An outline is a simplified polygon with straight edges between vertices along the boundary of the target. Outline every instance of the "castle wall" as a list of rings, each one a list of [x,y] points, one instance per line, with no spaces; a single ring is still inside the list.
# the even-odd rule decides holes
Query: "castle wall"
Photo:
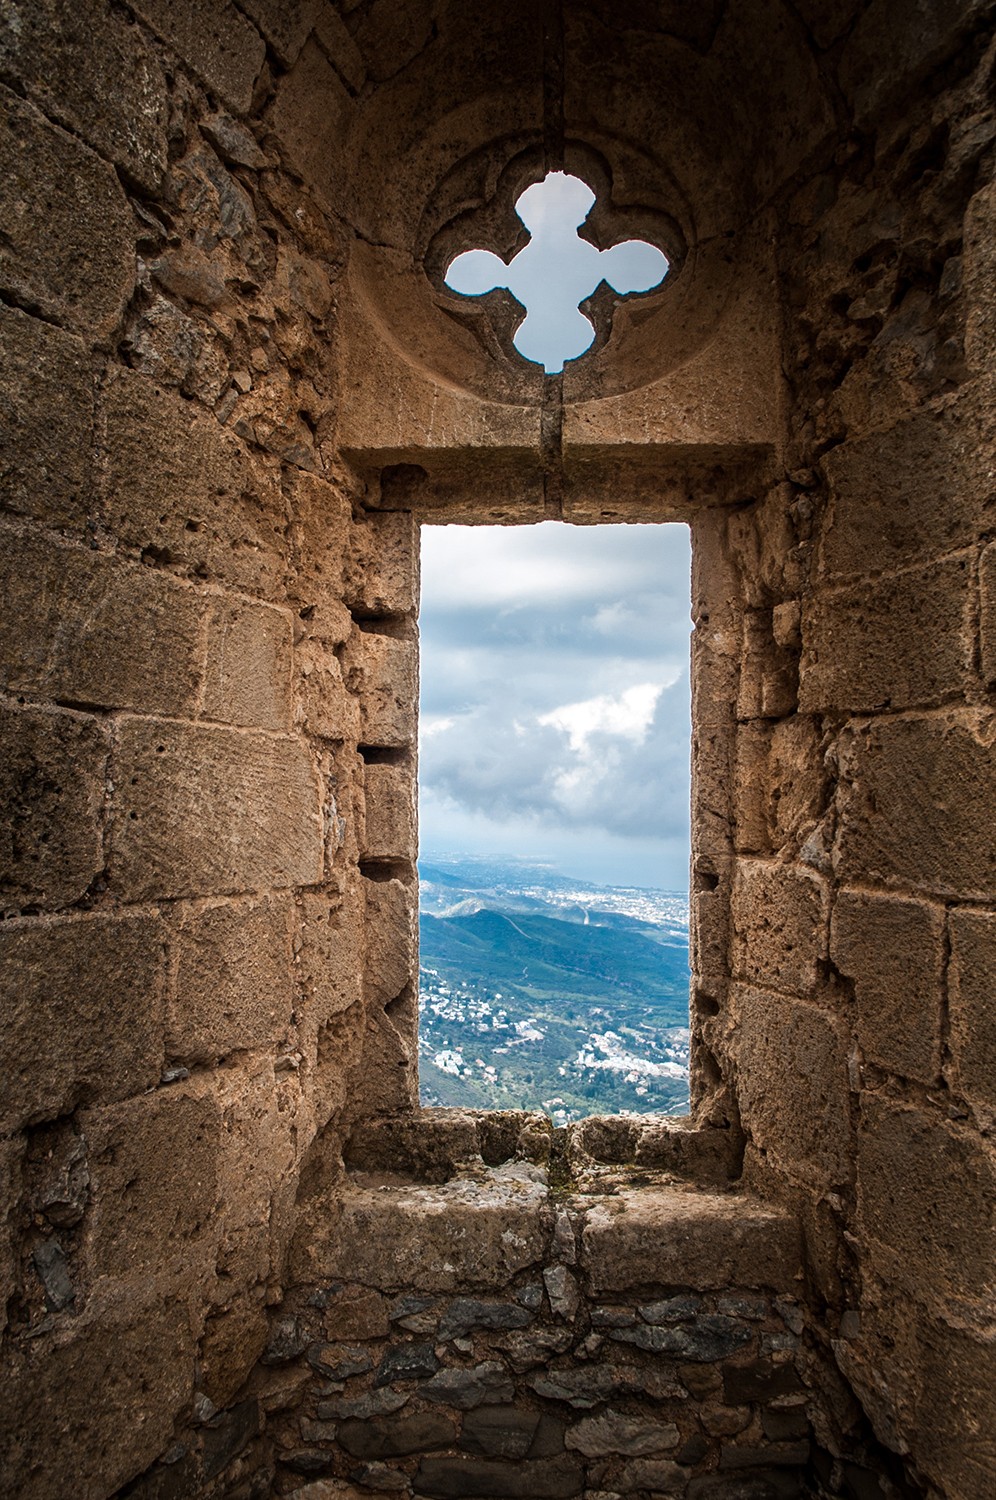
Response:
[[[694,532],[693,1151],[680,1133],[651,1159],[628,1127],[606,1126],[609,1163],[712,1191],[709,1162],[734,1163],[721,1228],[760,1205],[801,1229],[802,1279],[762,1286],[805,1310],[791,1355],[807,1393],[805,1484],[862,1498],[876,1471],[916,1493],[979,1500],[992,1489],[993,897],[991,692],[995,679],[992,5],[783,4],[507,6],[474,18],[461,6],[140,0],[125,6],[13,0],[0,23],[0,330],[4,405],[0,665],[2,1097],[3,1476],[18,1496],[262,1496],[289,1488],[302,1420],[317,1421],[313,1344],[336,1342],[334,1278],[386,1298],[405,1295],[395,1276],[347,1277],[337,1236],[354,1200],[363,1128],[415,1111],[415,733],[418,522],[688,519]],[[423,270],[477,228],[462,216],[486,208],[492,244],[503,245],[514,173],[565,163],[595,174],[609,198],[601,228],[640,223],[674,236],[675,292],[640,311],[599,307],[596,351],[556,386],[518,374],[507,347],[509,307],[457,310]],[[741,1494],[696,1406],[713,1397],[685,1384],[676,1452],[702,1438],[669,1492]],[[553,1199],[584,1188],[573,1175],[534,1202],[535,1256],[514,1271],[428,1291],[505,1300],[554,1265]],[[622,1299],[643,1327],[640,1296],[702,1295],[696,1316],[723,1317],[708,1277],[655,1270]],[[583,1311],[557,1368],[574,1369],[600,1299],[580,1240]],[[617,1468],[569,1471],[591,1493],[619,1493]],[[411,1173],[393,1125],[375,1169]],[[749,1401],[748,1446],[778,1441]],[[658,1232],[648,1220],[619,1252],[631,1257]],[[334,1437],[316,1444],[348,1484]],[[539,1322],[564,1333],[548,1289]]]
[[[2,1282],[7,1344],[2,1406],[4,1492],[21,1496],[111,1494],[170,1446],[179,1412],[231,1400],[267,1341],[266,1305],[279,1295],[300,1170],[314,1138],[365,1097],[349,1082],[366,1050],[367,1101],[373,1109],[412,1105],[414,1061],[384,1006],[410,1005],[413,944],[412,804],[395,796],[396,769],[363,758],[411,759],[416,695],[414,662],[415,556],[403,519],[354,518],[334,452],[336,288],[346,248],[342,226],[286,172],[283,138],[273,133],[267,55],[293,62],[315,18],[292,25],[284,6],[260,7],[262,33],[234,7],[143,5],[133,20],[116,6],[8,6],[0,32],[4,122],[3,294],[4,492],[0,536],[4,839],[0,851],[4,1213]],[[353,53],[329,12],[320,67],[350,69]]]
[[[695,719],[700,785],[721,815],[697,822],[698,965],[703,1035],[746,1134],[745,1181],[796,1203],[806,1229],[810,1273],[835,1365],[851,1385],[879,1435],[931,1492],[983,1495],[993,1482],[993,1175],[990,1023],[980,998],[992,990],[992,729],[989,556],[994,488],[992,353],[992,48],[982,35],[947,77],[897,121],[885,108],[897,81],[867,66],[855,135],[784,203],[779,260],[790,406],[784,482],[756,509],[702,535],[700,556],[719,554],[729,582],[719,604],[706,576],[696,588],[705,680],[721,683]],[[871,11],[849,41],[875,34]],[[724,677],[709,647],[722,640]]]

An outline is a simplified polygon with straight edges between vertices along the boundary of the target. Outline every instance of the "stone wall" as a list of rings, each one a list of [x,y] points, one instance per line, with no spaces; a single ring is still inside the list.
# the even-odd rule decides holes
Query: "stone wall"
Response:
[[[470,1115],[437,1109],[406,1126],[394,1122],[358,1128],[347,1145],[347,1172],[323,1181],[307,1204],[292,1258],[290,1291],[272,1316],[270,1342],[239,1406],[220,1416],[207,1407],[168,1460],[128,1494],[140,1497],[208,1492],[224,1454],[229,1484],[242,1472],[254,1474],[261,1493],[338,1500],[412,1493],[432,1497],[666,1495],[788,1497],[811,1493],[833,1466],[811,1425],[820,1396],[810,1367],[821,1351],[808,1331],[799,1227],[791,1213],[736,1191],[736,1142],[690,1126],[595,1120],[554,1133],[542,1115]],[[874,1471],[854,1463],[870,1494],[880,1494]]]
[[[261,1353],[293,1226],[296,1185],[316,1133],[336,1130],[344,1112],[412,1106],[415,1089],[411,1031],[414,899],[412,803],[402,769],[414,747],[416,565],[410,522],[358,516],[330,434],[336,388],[335,321],[345,230],[288,172],[274,77],[296,57],[313,22],[283,6],[258,6],[261,31],[233,6],[50,4],[8,5],[0,26],[4,191],[0,260],[4,477],[0,537],[3,840],[0,844],[3,1178],[3,1491],[21,1496],[111,1494],[172,1444],[175,1419],[196,1399],[228,1404]],[[339,22],[329,12],[321,64],[331,71]]]
[[[790,405],[785,481],[749,514],[703,518],[697,534],[698,698],[695,734],[700,786],[714,815],[697,827],[698,991],[703,1037],[733,1099],[747,1140],[745,1181],[796,1205],[806,1229],[810,1268],[831,1351],[879,1434],[930,1492],[983,1496],[993,1483],[994,1176],[991,1011],[981,1005],[993,986],[992,694],[989,581],[994,496],[992,354],[993,117],[991,29],[983,29],[939,82],[898,120],[884,107],[902,85],[884,54],[863,66],[856,126],[828,162],[784,201],[780,272],[786,308],[785,364]],[[847,45],[885,35],[881,7],[871,7]]]
[[[498,1443],[551,1445],[542,1474],[573,1492],[776,1497],[788,1489],[988,1500],[993,1478],[993,778],[994,609],[992,4],[840,0],[507,5],[328,0],[10,0],[0,21],[0,337],[3,349],[0,940],[4,1488],[28,1500],[75,1495],[260,1500],[303,1479],[286,1457],[308,1449],[328,1495],[497,1483]],[[520,1120],[438,1129],[416,1113],[414,795],[419,521],[688,520],[694,532],[693,1126],[592,1125],[576,1147]],[[513,188],[558,165],[590,175],[602,194],[598,235],[624,224],[671,237],[675,274],[638,308],[598,299],[595,352],[558,382],[522,374],[506,344],[513,308],[460,308],[437,277],[439,257],[487,224],[494,245],[510,244]],[[736,1262],[737,1224],[765,1221],[800,1239],[800,1277]],[[522,1188],[526,1260],[492,1265],[495,1182]],[[806,1397],[785,1419],[739,1374],[763,1361],[795,1370]],[[498,1382],[476,1408],[426,1398],[481,1366]],[[406,1398],[389,1430],[317,1405],[386,1398]],[[615,1272],[599,1282],[591,1235],[616,1200]],[[530,1382],[581,1372],[601,1396],[584,1409]],[[452,1236],[467,1233],[485,1260],[438,1279]],[[402,1228],[422,1256],[394,1272],[379,1245]],[[516,1368],[515,1333],[551,1340],[547,1362]],[[699,1259],[663,1267],[655,1252],[686,1229]],[[687,1355],[704,1328],[736,1335],[726,1355]],[[385,1454],[386,1432],[417,1430],[425,1452]],[[430,1343],[439,1366],[403,1377],[411,1348]],[[363,1338],[347,1307],[378,1309]]]

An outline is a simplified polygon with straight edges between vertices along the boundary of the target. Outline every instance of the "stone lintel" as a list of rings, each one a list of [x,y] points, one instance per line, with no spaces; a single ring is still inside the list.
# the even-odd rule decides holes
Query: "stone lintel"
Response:
[[[741,503],[761,497],[774,480],[774,449],[766,443],[715,443],[663,445],[626,443],[568,445],[546,454],[541,447],[379,448],[350,449],[343,455],[356,474],[368,509],[378,511],[412,511],[424,522],[519,524],[558,518],[583,524],[687,520],[693,512],[707,506]]]

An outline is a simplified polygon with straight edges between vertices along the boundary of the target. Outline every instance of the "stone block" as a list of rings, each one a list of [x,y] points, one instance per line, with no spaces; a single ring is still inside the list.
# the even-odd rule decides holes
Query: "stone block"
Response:
[[[564,1424],[535,1410],[522,1407],[493,1405],[479,1407],[467,1414],[463,1421],[459,1445],[465,1451],[482,1457],[519,1460],[529,1457],[548,1457],[564,1449]]]
[[[810,596],[804,612],[799,705],[801,712],[851,711],[856,712],[932,705],[968,683],[974,647],[974,564],[968,554],[946,562],[882,579],[873,589],[863,586]]]
[[[343,1423],[338,1428],[337,1441],[349,1454],[362,1459],[380,1459],[405,1456],[412,1453],[453,1446],[457,1436],[456,1422],[440,1413],[427,1412],[423,1414],[407,1417],[374,1418],[365,1422],[354,1419]]]
[[[358,701],[346,690],[339,661],[330,645],[309,633],[300,640],[295,649],[296,722],[310,735],[332,741],[356,743],[360,740],[360,718]]]
[[[748,610],[743,617],[743,652],[741,660],[736,707],[738,719],[745,720],[756,718],[780,718],[793,712],[796,706],[797,686],[797,672],[793,654],[778,647],[774,641],[771,609]]]
[[[707,1401],[700,1406],[698,1415],[703,1427],[709,1435],[722,1437],[736,1435],[749,1425],[753,1415],[749,1406],[731,1406],[715,1401]]]
[[[350,1116],[353,1120],[409,1114],[418,1104],[417,1038],[418,1032],[418,1009],[414,985],[409,985],[384,1008],[374,1007],[367,1011],[364,1027],[362,1059],[351,1085]]]
[[[493,1290],[505,1285],[516,1273],[543,1259],[553,1219],[544,1185],[533,1180],[529,1169],[518,1165],[493,1171],[483,1180],[457,1178],[439,1186],[350,1188],[342,1197],[336,1213],[325,1215],[326,1233],[310,1235],[307,1243],[298,1243],[297,1256],[305,1278],[339,1277],[387,1291],[449,1292],[476,1287]]]
[[[202,716],[226,723],[275,730],[289,729],[291,720],[291,683],[292,631],[290,615],[268,606],[233,600],[216,602],[209,613],[204,687],[201,709]]]
[[[766,773],[763,778],[766,788],[766,816],[770,846],[776,851],[801,840],[819,816],[823,804],[826,776],[819,725],[813,718],[795,715],[776,724],[771,728]]]
[[[729,1471],[782,1467],[804,1467],[810,1458],[810,1445],[809,1441],[783,1442],[767,1441],[762,1447],[734,1444],[722,1444],[719,1469]]]
[[[950,1044],[956,1085],[970,1099],[991,1109],[996,1108],[996,914],[954,909],[951,913],[951,962],[949,977]]]
[[[744,1196],[645,1188],[598,1201],[588,1212],[582,1238],[582,1260],[595,1295],[633,1290],[649,1285],[719,1289],[730,1285],[791,1289],[800,1264],[799,1230],[791,1215],[773,1206]]]
[[[637,1165],[665,1170],[702,1185],[721,1185],[736,1178],[740,1171],[737,1133],[727,1129],[709,1128],[696,1128],[690,1120],[651,1120],[637,1133],[634,1158]]]
[[[0,704],[0,804],[9,814],[0,836],[0,908],[12,913],[28,907],[53,910],[78,902],[105,867],[102,834],[109,739],[105,726],[83,715]]]
[[[294,66],[281,82],[273,109],[273,127],[283,153],[308,188],[329,208],[341,208],[341,185],[347,160],[347,143],[354,109],[349,94],[316,42],[312,40],[306,43]]]
[[[929,559],[973,542],[978,531],[981,509],[991,488],[984,451],[972,420],[959,421],[957,411],[945,417],[916,414],[888,429],[853,438],[833,449],[823,462],[833,500],[822,544],[821,569],[826,576],[858,576],[895,569],[905,561]]]
[[[479,1128],[480,1118],[468,1110],[432,1108],[421,1111],[413,1118],[384,1121],[362,1121],[353,1129],[345,1150],[345,1160],[351,1170],[402,1175],[418,1181],[444,1183],[469,1163],[479,1163],[482,1154]],[[514,1134],[504,1158],[512,1155],[515,1144]]]
[[[44,112],[82,137],[101,155],[118,164],[128,176],[151,193],[157,188],[166,164],[167,92],[162,72],[140,29],[103,3],[80,6],[71,0],[11,0],[0,20],[0,68],[15,75]]]
[[[265,1307],[243,1296],[230,1307],[209,1317],[206,1321],[199,1352],[201,1369],[199,1388],[216,1407],[223,1408],[232,1402],[259,1360],[266,1346],[268,1327]],[[240,1403],[232,1413],[226,1413],[223,1424],[213,1430],[216,1435],[205,1445],[205,1457],[216,1443],[215,1456],[220,1458],[238,1438],[240,1433],[224,1430],[233,1417],[242,1418],[238,1424],[241,1429],[258,1406],[253,1398],[246,1412],[246,1403]],[[222,1431],[226,1440],[222,1443]]]
[[[364,767],[364,803],[365,809],[364,830],[361,842],[363,858],[373,861],[413,861],[416,847],[416,791],[413,769],[407,765],[372,763]]]
[[[749,1351],[754,1342],[754,1334],[750,1325],[732,1316],[703,1313],[695,1307],[686,1312],[682,1321],[669,1311],[666,1315],[667,1321],[662,1323],[661,1304],[639,1309],[642,1316],[652,1318],[653,1327],[640,1322],[635,1326],[610,1331],[609,1337],[614,1341],[656,1354],[686,1361],[680,1368],[686,1372],[697,1364],[710,1366],[717,1362]],[[664,1306],[677,1301],[697,1303],[697,1298],[672,1298],[665,1301]]]
[[[989,689],[996,685],[996,543],[991,543],[983,551],[980,562],[980,580],[981,608],[980,613],[981,659],[983,680]]]
[[[274,474],[218,425],[216,417],[140,375],[123,369],[115,371],[101,398],[100,431],[106,454],[103,506],[105,524],[124,545],[142,552],[148,559],[184,569],[199,577],[220,578],[252,593],[270,594],[282,591],[287,514]]]
[[[538,1500],[558,1500],[580,1495],[584,1486],[583,1467],[578,1460],[564,1456],[547,1460],[524,1461],[514,1464],[474,1457],[423,1459],[413,1479],[414,1493],[446,1500],[470,1500],[474,1497],[489,1497],[500,1495],[508,1500],[518,1500],[522,1497],[534,1497]]]
[[[249,1397],[213,1418],[205,1425],[202,1454],[202,1472],[205,1480],[211,1480],[221,1473],[259,1432],[261,1424],[259,1404],[255,1397]]]
[[[693,725],[691,741],[692,788],[691,800],[695,813],[692,821],[691,840],[694,854],[721,860],[732,852],[741,809],[735,806],[735,791],[738,785],[738,778],[735,772],[735,751],[738,747],[732,725],[705,728],[696,718],[693,710]]]
[[[771,831],[769,825],[771,790],[768,763],[773,725],[762,720],[739,724],[735,732],[735,772],[729,783],[728,797],[735,788],[735,812],[731,807],[732,819],[735,824],[735,848],[738,853],[765,854],[771,851]],[[796,723],[795,717],[784,722]]]
[[[172,1063],[211,1064],[230,1053],[257,1048],[272,1048],[286,1036],[293,1003],[293,975],[291,945],[292,906],[288,896],[176,908],[171,935],[170,987],[167,1008],[166,1050]]]
[[[217,1253],[217,1268],[224,1281],[213,1292],[218,1305],[230,1305],[235,1288],[266,1279],[268,1266],[281,1262],[286,1240],[293,1228],[293,1207],[301,1159],[315,1135],[310,1105],[303,1097],[302,1078],[292,1069],[275,1071],[271,1058],[243,1054],[196,1083],[204,1097],[197,1101],[209,1118],[215,1111],[225,1124],[218,1151],[219,1206],[224,1213],[224,1230]]]
[[[0,87],[0,175],[7,186],[0,209],[0,289],[47,316],[97,338],[108,335],[118,321],[133,287],[135,274],[134,225],[128,204],[114,170],[74,137],[51,125],[35,108]]]
[[[338,487],[315,475],[296,469],[288,472],[287,481],[293,544],[293,570],[288,590],[308,611],[306,619],[315,637],[334,645],[346,640],[350,629],[350,620],[342,604],[344,571],[352,532],[351,503]],[[338,607],[333,615],[326,617],[317,606]],[[331,635],[326,626],[330,621],[335,627]]]
[[[760,1359],[744,1365],[729,1365],[722,1372],[722,1383],[724,1399],[728,1405],[751,1403],[767,1403],[783,1398],[798,1397],[804,1388],[796,1370],[792,1364],[776,1364],[770,1359]]]
[[[735,1021],[728,1043],[735,1063],[742,1120],[749,1138],[785,1169],[817,1191],[827,1191],[848,1182],[850,1136],[846,1047],[835,1020],[815,1006],[739,985],[732,994]]]
[[[7,1307],[17,1285],[19,1269],[18,1243],[15,1234],[15,1221],[21,1198],[22,1165],[25,1149],[24,1137],[14,1136],[14,1138],[0,1142],[0,1203],[3,1207],[0,1211],[0,1333],[5,1332],[7,1325]]]
[[[336,895],[308,891],[301,894],[298,902],[299,924],[295,946],[298,956],[298,992],[296,1007],[309,1024],[322,1024],[331,1016],[348,1009],[360,1000],[363,971],[362,945],[364,936],[362,912],[358,900],[341,901]]]
[[[742,621],[738,612],[733,623],[723,630],[709,614],[698,617],[691,639],[691,649],[693,701],[693,717],[696,723],[704,728],[728,727],[734,722],[740,671],[740,650],[742,631]]]
[[[996,270],[996,184],[990,182],[971,199],[965,215],[963,261],[963,291],[966,308],[965,355],[970,367],[980,372],[992,372],[996,358],[996,317],[990,290]]]
[[[615,1488],[625,1495],[638,1491],[667,1496],[682,1493],[688,1478],[688,1471],[669,1460],[663,1459],[634,1459],[627,1463],[612,1482]]]
[[[941,1319],[929,1323],[920,1331],[922,1380],[911,1430],[911,1448],[919,1465],[938,1487],[979,1500],[991,1493],[993,1477],[993,1435],[996,1430],[996,1340],[991,1333],[956,1327]]]
[[[936,1082],[940,1066],[940,1020],[944,926],[944,910],[901,897],[843,890],[837,897],[832,918],[830,954],[837,971],[853,982],[856,1008],[856,1030],[865,1058],[893,1072],[929,1084]]]
[[[82,531],[94,509],[93,476],[93,412],[96,384],[90,357],[83,341],[15,310],[0,309],[0,401],[2,445],[0,464],[0,505],[3,509],[44,522],[49,528]]]
[[[326,0],[245,0],[244,9],[274,50],[281,63],[286,67],[292,66],[315,25],[318,16],[326,7]]]
[[[158,1082],[163,1064],[163,995],[164,961],[163,923],[153,916],[125,914],[118,917],[89,916],[67,921],[34,921],[0,927],[0,1009],[3,1015],[0,1061],[4,1082],[0,1129],[6,1132],[69,1112],[80,1104],[113,1101],[147,1090]]]
[[[70,1465],[69,1493],[94,1496],[113,1493],[147,1468],[172,1442],[175,1421],[192,1394],[195,1350],[187,1306],[179,1299],[166,1299],[147,1285],[122,1297],[120,1286],[91,1298],[84,1312],[57,1338],[36,1338],[14,1350],[0,1391],[0,1469],[9,1493],[21,1500],[65,1500]]]
[[[231,165],[241,166],[254,170],[266,167],[268,160],[249,128],[224,111],[220,110],[199,123],[200,129],[222,160]]]
[[[322,3],[316,19],[315,32],[316,38],[329,59],[352,91],[357,92],[362,88],[366,78],[366,69],[360,51],[339,14],[330,3]]]
[[[366,905],[366,949],[364,969],[364,991],[369,1005],[385,1005],[396,998],[413,977],[417,960],[418,919],[416,890],[397,880],[364,882]]]
[[[113,762],[114,801],[110,859],[111,887],[128,900],[197,895],[318,883],[324,868],[322,779],[304,747],[295,740],[229,729],[125,719],[120,724]]]
[[[376,81],[384,80],[403,70],[428,44],[433,34],[433,10],[428,0],[418,0],[403,12],[392,13],[391,22],[385,25],[376,14],[357,18],[355,33],[358,44],[367,60],[371,76]]]
[[[255,82],[265,59],[265,45],[254,28],[229,0],[138,0],[134,8],[159,36],[174,48],[179,56],[203,81],[207,87],[239,114],[249,110]]]
[[[733,869],[730,861],[716,861],[703,857],[696,859],[692,877],[692,903],[690,933],[691,955],[695,983],[715,1000],[724,992],[729,976],[730,955],[729,948],[730,895]]]
[[[986,13],[985,0],[949,0],[941,7],[927,0],[871,0],[848,37],[839,59],[838,78],[845,97],[851,102],[856,123],[863,128],[870,127],[890,101],[902,93],[914,90],[931,72],[947,59]]]
[[[956,1126],[932,1110],[909,1107],[867,1095],[862,1100],[858,1147],[858,1199],[861,1230],[875,1245],[868,1252],[870,1262],[896,1299],[910,1296],[921,1305],[950,1308],[952,1301],[989,1307],[996,1282],[996,1262],[991,1254],[996,1223],[996,1183],[993,1168],[983,1146],[968,1128]]]
[[[326,1312],[325,1326],[330,1336],[339,1341],[356,1339],[363,1340],[387,1338],[390,1332],[389,1305],[387,1299],[378,1292],[359,1289],[338,1293]],[[353,1363],[367,1363],[367,1359],[355,1359]]]
[[[416,717],[418,694],[418,658],[416,641],[364,630],[354,630],[342,658],[347,689],[360,698],[360,732],[363,745],[374,747],[402,748],[413,744],[416,736]]]
[[[219,1198],[218,1166],[222,1131],[222,1113],[211,1097],[199,1098],[175,1086],[126,1102],[83,1112],[80,1126],[89,1146],[92,1210],[85,1232],[86,1257],[91,1278],[122,1275],[162,1267],[174,1255],[189,1259],[191,1279],[206,1262],[214,1266],[214,1246],[205,1239]]]
[[[419,527],[409,511],[367,515],[352,528],[350,548],[345,577],[345,600],[359,618],[410,613],[417,609],[419,582]]]
[[[589,1459],[617,1455],[636,1457],[658,1454],[676,1447],[679,1440],[678,1428],[674,1424],[627,1414],[607,1407],[599,1415],[583,1419],[568,1430],[565,1441],[568,1449],[576,1450]]]
[[[130,321],[121,347],[133,369],[167,386],[179,388],[185,396],[195,397],[208,405],[215,405],[227,387],[229,376],[228,359],[219,335],[210,325],[190,316],[173,302],[155,292]],[[158,271],[162,262],[155,262]]]
[[[181,716],[194,710],[201,678],[203,602],[197,592],[165,575],[19,530],[1,528],[0,533],[0,589],[9,610],[7,627],[0,641],[0,681],[10,688],[79,705],[134,708],[145,712]]]
[[[827,897],[825,884],[819,876],[803,867],[756,860],[740,860],[736,866],[731,905],[732,927],[731,961],[734,974],[742,979],[807,995],[814,994],[820,983],[820,966],[826,955]]]
[[[991,899],[996,887],[996,848],[990,835],[992,809],[996,802],[996,758],[993,729],[984,716],[955,712],[935,717],[890,719],[850,728],[841,743],[840,817],[835,851],[838,874],[852,884],[887,884],[897,882],[939,894]]]

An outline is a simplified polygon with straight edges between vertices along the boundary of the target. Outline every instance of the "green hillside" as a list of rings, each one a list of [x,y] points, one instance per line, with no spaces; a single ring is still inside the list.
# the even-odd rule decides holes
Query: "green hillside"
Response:
[[[513,984],[533,994],[570,994],[604,1003],[609,996],[646,999],[671,1012],[676,1009],[668,1001],[678,1000],[678,1011],[687,1012],[688,973],[686,953],[664,949],[641,932],[636,923],[626,927],[594,925],[544,916],[505,913],[484,908],[472,915],[443,918],[423,915],[420,925],[423,961],[487,975],[497,984]]]
[[[545,1107],[556,1119],[623,1110],[676,1112],[687,1107],[687,1028],[688,982],[687,942],[651,923],[617,913],[551,906],[557,915],[483,908],[466,914],[421,917],[420,1070],[424,1102],[482,1107]]]

